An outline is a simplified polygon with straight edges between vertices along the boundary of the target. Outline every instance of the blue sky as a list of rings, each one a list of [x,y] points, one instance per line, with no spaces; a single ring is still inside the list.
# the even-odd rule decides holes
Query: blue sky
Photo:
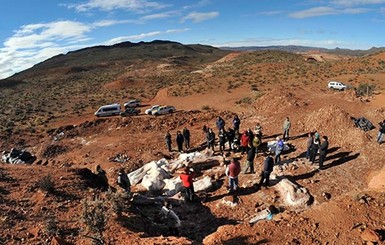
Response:
[[[133,42],[158,40],[170,40],[188,44],[199,43],[218,47],[225,46],[258,46],[281,45],[297,45],[332,48],[366,49],[385,46],[385,0],[225,0],[203,0],[199,1],[185,0],[85,0],[6,0],[1,2],[0,27],[0,78],[4,78],[30,67],[55,55],[82,48],[97,45],[109,45],[125,41]]]

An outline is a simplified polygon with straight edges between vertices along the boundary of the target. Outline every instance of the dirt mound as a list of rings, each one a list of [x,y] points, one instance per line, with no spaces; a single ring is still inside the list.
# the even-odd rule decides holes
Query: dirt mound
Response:
[[[316,130],[322,135],[327,135],[332,144],[352,150],[356,150],[361,148],[363,144],[369,143],[368,135],[363,131],[356,127],[353,122],[352,117],[345,111],[339,107],[335,105],[323,107],[318,110],[309,113],[303,120],[298,123],[300,128],[305,132],[312,132]]]
[[[290,109],[294,110],[301,107],[309,105],[304,99],[291,92],[286,91],[282,91],[282,89],[276,89],[269,92],[257,99],[254,105],[255,109],[259,112],[272,112],[276,113],[283,112]]]

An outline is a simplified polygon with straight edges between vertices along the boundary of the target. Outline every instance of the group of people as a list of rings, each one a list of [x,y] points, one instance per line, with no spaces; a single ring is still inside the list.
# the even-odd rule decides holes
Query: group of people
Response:
[[[325,160],[329,146],[328,136],[322,136],[321,140],[320,134],[316,131],[308,134],[307,146],[306,157],[312,164],[314,164],[318,153],[319,157],[318,161],[319,165],[319,169],[323,169],[324,168],[323,164]]]
[[[184,127],[182,131],[182,133],[179,129],[176,134],[176,138],[175,140],[177,144],[177,148],[178,152],[182,152],[187,151],[190,149],[190,145],[191,135],[189,129],[186,127]],[[165,140],[168,151],[171,152],[172,150],[172,137],[170,131],[167,131],[166,135],[165,136]]]

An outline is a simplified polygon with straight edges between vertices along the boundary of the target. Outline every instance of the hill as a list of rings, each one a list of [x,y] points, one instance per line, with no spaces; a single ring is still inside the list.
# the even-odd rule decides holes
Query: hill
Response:
[[[385,183],[384,144],[377,144],[378,121],[385,119],[384,52],[364,56],[328,55],[317,53],[323,59],[308,61],[308,55],[276,50],[231,52],[200,45],[186,45],[165,41],[157,41],[150,43],[124,43],[112,46],[92,47],[54,57],[8,79],[0,82],[0,150],[9,152],[12,148],[26,150],[37,157],[32,164],[0,164],[0,243],[9,244],[115,244],[199,244],[340,244],[382,243],[384,232]],[[256,173],[239,175],[239,192],[234,196],[228,194],[228,179],[223,165],[233,157],[239,157],[243,171],[247,154],[230,152],[227,144],[224,157],[216,143],[214,152],[205,150],[206,136],[202,131],[203,125],[212,128],[217,135],[216,121],[219,115],[225,120],[226,128],[231,127],[234,114],[241,118],[241,131],[254,128],[257,122],[263,126],[262,146],[254,161]],[[184,203],[179,194],[168,197],[146,191],[143,183],[133,183],[134,198],[127,197],[116,182],[119,169],[130,172],[155,161],[168,162],[163,167],[150,171],[148,175],[163,173],[178,164],[189,164],[195,169],[195,181],[209,180],[213,185],[210,189],[197,192],[198,203]],[[289,150],[283,153],[281,162],[274,167],[269,187],[258,189],[264,158],[261,152],[267,152],[266,144],[282,134],[282,122],[288,115],[291,121]],[[328,136],[330,144],[323,171],[306,159],[307,134],[316,130],[323,136]],[[114,102],[122,103],[132,98],[142,99],[141,113],[137,116],[96,118],[93,113],[101,105]],[[169,236],[167,227],[159,218],[160,200],[166,198],[172,202],[174,210],[181,219],[180,237]],[[365,83],[376,86],[373,96],[358,97],[353,89],[341,92],[326,89],[327,80],[339,80],[356,88]],[[176,133],[187,127],[191,134],[191,149],[185,149],[186,156],[176,150]],[[159,116],[144,115],[144,110],[155,104],[168,104],[177,107],[176,113]],[[280,211],[270,220],[262,220],[252,226],[248,221],[272,204]],[[370,120],[376,128],[366,132],[356,127],[351,119],[362,116]],[[106,190],[95,170],[98,165],[104,170],[111,189]],[[172,136],[172,152],[167,151],[164,137],[168,130]],[[177,181],[183,165],[166,172]],[[166,182],[165,177],[158,178],[157,186]],[[192,160],[197,155],[203,156],[202,162]],[[298,204],[304,196],[309,198]],[[288,189],[282,187],[292,182]]]

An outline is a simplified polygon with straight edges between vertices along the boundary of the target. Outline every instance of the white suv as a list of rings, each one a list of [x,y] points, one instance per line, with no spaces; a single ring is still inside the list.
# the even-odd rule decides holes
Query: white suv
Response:
[[[341,91],[346,89],[347,87],[346,85],[340,82],[334,81],[329,81],[328,83],[328,87],[329,89],[333,89]]]

